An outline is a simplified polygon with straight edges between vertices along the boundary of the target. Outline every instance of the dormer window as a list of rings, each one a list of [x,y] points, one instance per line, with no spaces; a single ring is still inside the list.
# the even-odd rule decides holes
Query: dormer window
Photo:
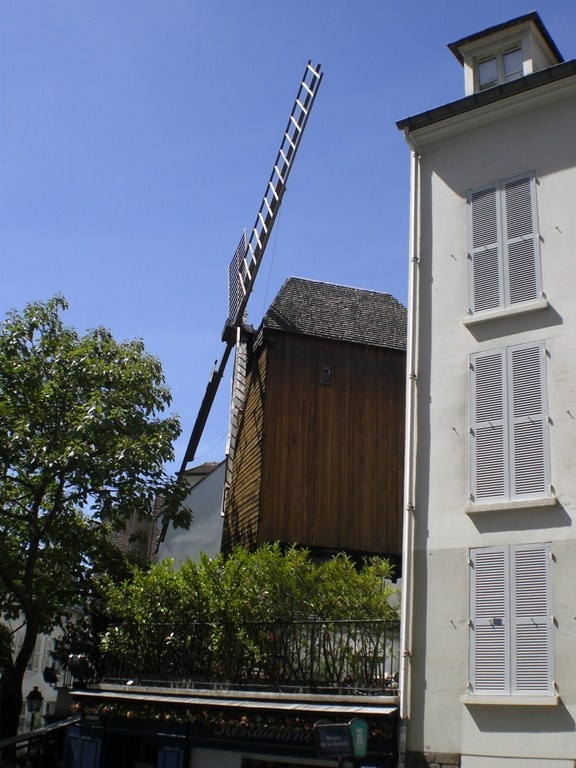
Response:
[[[518,78],[523,75],[523,60],[521,48],[519,46],[512,49],[478,61],[477,66],[477,72],[478,90],[481,91]]]
[[[533,12],[461,39],[448,46],[463,66],[465,82],[465,95],[469,95],[492,88],[534,73],[562,62],[563,58],[537,13]]]

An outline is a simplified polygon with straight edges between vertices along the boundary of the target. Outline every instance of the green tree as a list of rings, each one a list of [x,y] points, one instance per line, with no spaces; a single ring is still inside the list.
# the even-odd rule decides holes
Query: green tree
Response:
[[[102,598],[110,623],[101,640],[101,650],[137,674],[167,671],[193,650],[199,673],[204,672],[202,654],[210,655],[213,667],[220,666],[223,675],[233,667],[239,643],[262,666],[275,662],[276,643],[281,642],[286,652],[291,647],[297,658],[306,631],[298,628],[298,622],[378,619],[393,622],[398,620],[398,588],[391,583],[393,568],[386,559],[372,558],[359,565],[343,553],[323,562],[315,562],[307,550],[295,546],[284,550],[277,544],[267,544],[252,552],[239,547],[228,556],[203,557],[197,562],[188,560],[177,570],[169,559],[145,569],[136,566],[131,576],[121,584],[108,577],[102,581]],[[324,659],[334,668],[348,658],[350,651],[343,642],[334,647],[328,638],[324,644]],[[283,635],[271,641],[275,626],[283,625]],[[375,656],[379,650],[377,636],[373,643]]]
[[[386,558],[372,557],[359,565],[343,552],[323,562],[314,561],[308,550],[294,546],[284,549],[277,543],[263,545],[253,552],[238,546],[229,556],[218,555],[213,558],[203,555],[198,562],[187,559],[178,570],[170,559],[145,567],[134,565],[128,578],[123,581],[107,576],[101,582],[101,601],[115,626],[114,631],[119,638],[126,629],[131,634],[136,628],[143,638],[157,623],[186,624],[192,622],[209,622],[213,624],[288,621],[317,618],[326,620],[371,619],[398,620],[398,588],[392,583],[393,567]]]
[[[156,496],[164,498],[164,514],[178,525],[189,525],[189,516],[181,504],[187,490],[181,481],[167,475],[163,465],[173,459],[173,443],[180,431],[178,418],[164,413],[172,401],[158,360],[145,352],[141,340],[117,342],[107,329],[98,328],[83,335],[64,325],[60,315],[68,306],[63,297],[57,296],[44,303],[30,303],[22,312],[12,311],[0,326],[0,615],[5,623],[18,621],[24,629],[21,647],[0,654],[0,739],[16,733],[21,706],[23,677],[38,635],[62,624],[71,607],[81,605],[84,595],[89,591],[91,574],[108,568],[110,530],[120,530],[130,514],[151,517]]]

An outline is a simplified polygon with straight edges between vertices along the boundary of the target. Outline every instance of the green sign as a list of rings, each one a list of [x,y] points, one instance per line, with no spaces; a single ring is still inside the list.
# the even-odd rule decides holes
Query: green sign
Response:
[[[351,735],[351,739],[354,756],[359,758],[365,756],[367,752],[368,738],[368,727],[367,722],[359,718],[354,718],[349,724]]]

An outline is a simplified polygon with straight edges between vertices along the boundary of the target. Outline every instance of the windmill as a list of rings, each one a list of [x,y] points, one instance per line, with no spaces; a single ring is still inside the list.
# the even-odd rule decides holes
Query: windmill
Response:
[[[229,480],[234,453],[238,416],[243,404],[246,370],[247,348],[243,330],[247,304],[271,233],[285,192],[288,179],[309,116],[323,76],[320,64],[314,66],[308,61],[267,187],[250,236],[244,231],[229,266],[228,275],[228,313],[222,337],[225,347],[219,365],[213,369],[199,410],[183,460],[180,472],[193,460],[231,352],[235,348],[235,356],[227,453],[226,481]]]

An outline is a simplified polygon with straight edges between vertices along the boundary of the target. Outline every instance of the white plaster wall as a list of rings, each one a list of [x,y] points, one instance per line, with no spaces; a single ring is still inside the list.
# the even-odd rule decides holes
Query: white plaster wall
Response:
[[[422,165],[422,255],[420,271],[420,304],[418,386],[418,442],[416,506],[416,563],[412,706],[408,737],[410,749],[511,757],[574,758],[574,733],[576,717],[576,666],[572,662],[576,640],[576,613],[574,606],[576,547],[574,520],[576,513],[576,203],[576,87],[565,86],[552,88],[558,100],[530,107],[534,100],[522,99],[519,114],[501,106],[481,110],[486,117],[482,125],[475,125],[473,115],[447,121],[461,129],[442,132],[437,128],[416,134]],[[465,705],[459,699],[466,691],[468,668],[468,552],[470,547],[549,541],[553,543],[553,596],[557,620],[555,635],[556,676],[562,703],[557,707]],[[502,511],[481,515],[466,515],[470,484],[469,355],[475,351],[546,339],[552,483],[560,504],[554,508]],[[541,236],[542,285],[551,307],[543,312],[467,327],[462,322],[468,307],[468,280],[465,191],[532,170],[538,179],[537,198]],[[489,762],[484,758],[475,765],[508,766],[508,762]]]
[[[574,760],[564,760],[517,757],[510,757],[508,758],[492,758],[490,761],[490,768],[573,768],[574,764]],[[485,758],[476,756],[462,755],[461,768],[485,768],[486,764]]]
[[[202,553],[212,557],[219,553],[220,549],[223,523],[221,512],[225,473],[225,462],[221,462],[210,474],[205,477],[192,488],[184,503],[192,509],[193,515],[193,522],[188,530],[176,529],[171,525],[168,529],[164,541],[160,545],[158,553],[158,560],[172,558],[177,568],[188,558],[198,561]]]

